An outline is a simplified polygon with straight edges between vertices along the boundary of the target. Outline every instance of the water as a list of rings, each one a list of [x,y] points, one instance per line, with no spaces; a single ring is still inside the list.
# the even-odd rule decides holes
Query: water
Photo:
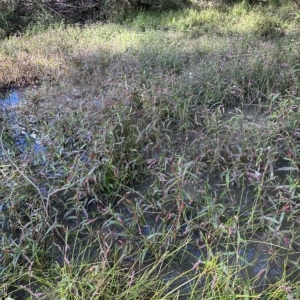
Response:
[[[298,263],[298,246],[288,245],[285,241],[289,239],[298,242],[294,238],[289,236],[289,228],[288,224],[278,229],[278,236],[269,236],[263,231],[256,232],[253,236],[244,236],[246,242],[238,244],[236,236],[232,238],[236,244],[227,249],[220,245],[212,246],[212,252],[208,253],[205,245],[197,242],[198,236],[194,235],[192,241],[176,253],[176,257],[166,266],[161,278],[168,287],[167,292],[178,289],[182,295],[191,293],[194,284],[202,286],[210,279],[201,278],[200,282],[196,277],[198,268],[201,270],[205,264],[210,262],[212,256],[219,257],[224,260],[224,264],[239,270],[239,277],[246,282],[249,278],[257,288],[257,291],[263,291],[268,285],[273,283],[288,273],[298,276],[298,272],[295,267]],[[222,194],[224,187],[224,181],[220,180],[220,174],[207,173],[203,171],[203,178],[209,178],[209,184],[218,201],[216,204],[224,206],[224,222],[238,214],[246,219],[255,199],[253,188],[249,187],[245,188],[233,184],[230,193]],[[24,157],[30,149],[35,154],[42,158],[46,150],[39,138],[37,133],[35,137],[30,136],[18,121],[17,115],[14,110],[21,105],[21,97],[17,91],[13,91],[0,101],[0,110],[6,119],[7,124],[11,126],[15,145]],[[87,240],[81,244],[69,240],[69,245],[78,261],[92,259],[97,260],[98,245],[91,246],[87,252],[81,251],[93,240]],[[145,217],[145,224],[140,228],[141,234],[147,239],[160,230],[159,225],[151,216]],[[114,232],[116,236],[126,236],[126,231],[124,227],[118,227],[104,226],[101,221],[95,223],[94,232],[98,231],[105,235]],[[284,182],[286,176],[291,167],[286,161],[277,161],[274,165],[274,175]],[[249,111],[238,121],[238,125],[248,122],[263,123],[264,119],[255,113]],[[129,253],[123,257],[127,269],[135,266],[137,258]],[[58,264],[64,264],[65,254],[57,248],[52,254]],[[238,131],[230,137],[232,143],[239,145],[244,138],[242,132]],[[192,185],[184,187],[187,192],[197,198],[204,197],[196,191],[200,188]],[[152,185],[152,179],[136,188],[139,194],[145,194],[147,189]],[[130,221],[133,217],[125,207],[121,214]],[[61,223],[65,222],[66,227],[72,228],[74,224],[63,216]],[[1,204],[0,200],[0,212],[5,213],[8,209],[7,205]],[[159,159],[160,153],[154,153],[152,159]],[[61,241],[55,241],[62,248],[66,245]],[[194,142],[194,146],[198,152],[201,147]],[[145,257],[151,259],[151,253],[147,252]],[[179,153],[184,151],[178,148]],[[81,159],[84,163],[84,154]],[[90,214],[90,208],[86,214]],[[0,157],[3,157],[0,150]],[[218,220],[215,221],[218,227]],[[50,178],[50,173],[46,176]],[[181,299],[186,299],[183,295]],[[70,255],[69,260],[73,257]]]
[[[299,255],[298,236],[300,236],[299,228],[291,228],[291,224],[285,224],[279,220],[279,216],[274,216],[279,224],[273,224],[266,218],[265,229],[255,224],[247,223],[251,217],[252,209],[257,197],[254,186],[248,183],[240,183],[234,179],[234,174],[228,174],[233,178],[224,194],[224,185],[226,174],[202,170],[202,179],[208,178],[208,184],[210,188],[207,195],[197,191],[204,189],[199,185],[185,183],[182,187],[187,194],[192,195],[196,200],[208,196],[209,202],[202,205],[209,205],[213,212],[212,206],[225,208],[221,213],[216,211],[215,228],[228,228],[227,223],[236,216],[240,217],[235,228],[233,222],[232,231],[224,233],[225,237],[215,244],[211,242],[208,249],[196,233],[191,236],[191,242],[177,252],[161,274],[163,282],[166,286],[166,293],[173,291],[180,291],[181,299],[190,299],[188,295],[196,285],[200,287],[208,284],[209,276],[196,277],[200,272],[216,258],[218,264],[222,264],[229,274],[236,271],[239,278],[246,282],[250,281],[256,292],[262,292],[281,278],[287,277],[292,280],[299,277],[300,273],[297,268]],[[219,137],[222,142],[228,133],[228,143],[235,145],[238,152],[247,136],[244,132],[245,128],[263,127],[268,116],[259,111],[254,107],[248,107],[236,118],[235,112],[224,114],[220,124],[224,122],[236,122],[236,131],[232,133],[224,130]],[[272,167],[268,167],[266,175],[270,180],[274,180],[274,184],[269,186],[284,185],[287,175],[292,170],[288,161],[272,158],[272,146],[266,145],[258,153],[264,153],[266,162],[270,160]],[[145,223],[140,229],[140,233],[147,239],[159,231],[160,226],[152,217],[145,214]],[[138,194],[144,195],[154,181],[150,180],[136,187],[137,194],[136,198],[132,195],[132,203],[139,200]],[[201,148],[201,140],[185,147],[197,155]],[[131,220],[135,217],[125,207],[121,214],[125,220]],[[109,227],[121,236],[126,234],[126,224],[117,228]],[[270,204],[261,203],[258,208],[263,207],[264,211],[262,215],[268,217]],[[254,171],[249,176],[263,171],[252,166],[249,161],[249,165]],[[149,159],[158,160],[162,153],[155,153]],[[127,264],[135,265],[135,258],[127,260]],[[180,144],[175,152],[185,153]],[[253,227],[255,232],[248,232],[246,227]],[[183,229],[180,233],[184,235],[186,224],[182,224]],[[239,232],[239,226],[246,228],[243,232]],[[268,196],[277,198],[274,191]],[[188,223],[190,218],[186,217]],[[232,245],[230,242],[231,234]]]
[[[211,253],[207,253],[206,248],[196,245],[197,235],[193,240],[184,250],[179,252],[174,260],[170,265],[168,272],[164,279],[165,283],[174,281],[171,286],[171,290],[178,288],[182,295],[191,291],[194,282],[190,280],[196,275],[192,268],[200,262],[199,270],[210,261],[212,255],[220,258],[220,263],[225,262],[224,268],[232,268],[238,270],[238,276],[243,281],[252,283],[256,292],[262,292],[280,279],[285,277],[292,281],[300,276],[298,268],[300,231],[297,225],[291,229],[292,223],[279,222],[280,214],[274,216],[276,223],[272,223],[273,215],[268,219],[272,207],[267,198],[256,208],[265,210],[262,218],[266,215],[266,221],[262,223],[263,229],[257,224],[247,223],[251,217],[252,209],[257,200],[257,194],[252,184],[235,181],[234,174],[228,174],[228,190],[224,195],[224,185],[226,173],[222,174],[215,172],[203,171],[202,178],[208,178],[208,183],[210,187],[211,201],[210,206],[221,205],[224,209],[220,218],[216,220],[215,226],[223,226],[236,215],[240,217],[238,225],[256,228],[253,232],[249,233],[245,230],[241,237],[236,236],[238,228],[232,228],[232,233],[228,232],[223,245],[221,240],[217,245],[211,245]],[[267,114],[253,106],[248,106],[238,114],[236,112],[224,113],[220,121],[220,125],[230,122],[236,124],[236,130],[230,133],[227,128],[219,131],[219,138],[222,143],[236,146],[236,157],[243,152],[243,143],[249,137],[243,132],[249,128],[260,132],[268,118]],[[277,153],[274,145],[266,145],[262,149],[257,149],[257,153],[261,153],[264,158],[267,167],[260,169],[255,167],[252,162],[247,162],[252,173],[248,176],[265,173],[267,179],[274,181],[269,186],[268,196],[277,203],[278,199],[276,187],[285,186],[289,190],[287,179],[290,172],[299,177],[299,170],[292,166],[290,161],[279,158],[271,153]],[[191,135],[191,145],[184,145],[197,156],[201,151],[201,139]],[[197,189],[202,190],[199,186],[183,186],[184,190],[197,199],[203,198],[204,194],[197,194]],[[143,230],[146,234],[151,227],[151,220]],[[177,150],[178,154],[187,152],[179,145]],[[232,234],[232,245],[228,244],[228,234]],[[197,283],[203,286],[205,284],[205,280]],[[161,154],[156,154],[152,159],[156,159]],[[255,137],[259,138],[258,132],[254,138],[255,143]],[[259,179],[253,177],[254,181]],[[179,280],[174,279],[179,276]]]
[[[20,101],[20,99],[19,95],[17,91],[12,91],[10,94],[3,99],[0,99],[0,109],[3,111],[12,109],[18,105]]]
[[[32,150],[34,154],[39,156],[39,159],[36,160],[35,163],[42,164],[44,163],[43,159],[43,155],[46,150],[44,146],[38,138],[36,134],[30,134],[26,131],[26,127],[21,124],[18,119],[17,115],[15,111],[21,104],[21,99],[20,94],[17,90],[13,90],[8,93],[1,98],[0,99],[0,108],[2,119],[6,121],[11,130],[14,143],[19,152],[21,157],[26,157],[28,151]],[[3,152],[0,148],[0,159],[5,160]],[[7,145],[2,145],[6,148],[10,147]]]

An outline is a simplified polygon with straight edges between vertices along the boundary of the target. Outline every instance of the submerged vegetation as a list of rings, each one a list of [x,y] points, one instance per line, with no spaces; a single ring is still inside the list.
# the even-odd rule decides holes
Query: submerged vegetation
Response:
[[[300,124],[300,20],[296,5],[289,2],[250,6],[245,2],[230,6],[197,6],[161,13],[144,11],[129,15],[119,23],[99,23],[80,25],[51,24],[47,27],[38,25],[28,27],[22,34],[0,40],[0,87],[4,92],[0,105],[1,130],[0,149],[0,298],[11,299],[299,299],[300,209],[299,204]],[[20,100],[11,101],[17,94]]]

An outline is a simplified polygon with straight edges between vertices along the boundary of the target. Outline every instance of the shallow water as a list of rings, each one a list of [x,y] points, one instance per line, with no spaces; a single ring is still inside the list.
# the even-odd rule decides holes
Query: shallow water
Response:
[[[289,223],[272,224],[272,218],[268,219],[268,209],[274,204],[268,203],[268,196],[276,199],[276,187],[285,185],[289,189],[287,178],[293,172],[295,178],[299,178],[299,171],[291,165],[290,161],[278,158],[272,152],[276,153],[278,149],[273,149],[271,145],[265,145],[265,148],[257,149],[257,153],[265,157],[265,165],[263,169],[259,169],[249,162],[249,167],[251,171],[248,175],[252,181],[259,181],[263,173],[268,179],[275,181],[270,186],[269,194],[264,203],[257,206],[259,210],[263,210],[266,217],[265,230],[260,229],[255,233],[250,233],[246,236],[232,238],[235,244],[228,249],[223,246],[212,246],[214,255],[222,257],[228,265],[239,270],[238,276],[242,280],[252,282],[255,292],[262,292],[270,285],[285,277],[291,280],[300,277],[300,272],[297,267],[300,247],[298,246],[300,233],[299,226],[293,222]],[[257,196],[254,186],[241,184],[234,180],[234,175],[230,174],[230,179],[228,191],[224,194],[225,179],[226,173],[222,174],[208,171],[203,171],[202,178],[208,179],[212,201],[211,205],[221,205],[224,209],[222,220],[217,218],[215,226],[220,226],[235,215],[240,216],[239,225],[246,224],[251,217],[252,209],[256,202]],[[230,132],[225,126],[220,129],[218,138],[225,147],[227,142],[235,146],[238,155],[243,148],[243,140],[248,137],[244,134],[244,129],[262,131],[269,114],[254,106],[248,106],[236,111],[223,112],[218,124],[234,123],[236,130]],[[165,280],[171,282],[177,276],[192,270],[193,266],[201,261],[199,268],[209,259],[209,253],[192,243],[188,245],[184,251],[179,252],[169,268],[169,273]],[[201,139],[192,133],[189,137],[192,145],[185,144],[182,150],[180,144],[176,152],[186,153],[186,149],[190,149],[193,158],[201,153]],[[191,289],[190,283],[182,286],[182,281],[192,279],[195,273],[191,272],[172,283],[171,289],[177,286],[183,295]],[[184,189],[195,198],[200,198],[204,196],[196,192],[202,188],[192,186]],[[279,221],[279,215],[274,216],[275,220]],[[196,284],[203,285],[203,281]],[[176,263],[179,259],[180,263]]]
[[[30,134],[26,131],[26,127],[21,124],[18,120],[17,115],[15,111],[21,104],[21,94],[18,90],[13,90],[1,96],[0,101],[0,111],[2,111],[2,118],[10,128],[12,133],[12,138],[16,147],[19,152],[21,157],[25,157],[28,151],[33,151],[34,154],[40,154],[41,158],[36,163],[43,163],[42,154],[46,151],[45,146],[41,142],[36,136],[37,135]],[[5,159],[3,154],[0,148],[0,158]],[[7,145],[3,145],[4,147]]]
[[[2,111],[9,110],[15,107],[19,104],[20,100],[20,99],[19,95],[17,91],[13,91],[8,94],[9,95],[4,95],[3,98],[0,99],[0,108]]]
[[[206,248],[196,242],[198,238],[196,233],[193,240],[177,253],[175,258],[165,268],[162,279],[165,284],[169,285],[167,292],[178,289],[182,295],[181,299],[185,299],[184,294],[188,294],[192,289],[194,283],[202,287],[205,283],[205,278],[196,278],[197,272],[196,266],[200,261],[199,268],[200,272],[206,262],[210,260],[212,255],[219,256],[225,259],[225,264],[240,270],[238,275],[241,280],[250,280],[256,288],[256,291],[262,291],[270,284],[274,283],[288,272],[293,277],[299,276],[299,272],[295,267],[298,263],[299,252],[296,239],[290,237],[289,226],[285,225],[278,229],[277,236],[270,237],[263,231],[256,232],[253,236],[244,237],[246,241],[238,244],[234,238],[236,245],[226,249],[222,246],[217,245],[212,248],[212,253],[208,253]],[[242,187],[234,183],[230,187],[230,192],[223,194],[224,186],[224,175],[203,171],[202,178],[207,178],[216,202],[210,205],[218,204],[224,206],[224,222],[228,219],[238,215],[246,220],[251,209],[255,198],[253,186]],[[33,152],[43,154],[46,150],[38,138],[28,140],[26,131],[21,129],[21,124],[14,125],[18,122],[14,109],[20,105],[20,97],[17,91],[14,91],[0,101],[0,109],[7,119],[7,124],[11,124],[16,147],[20,150],[21,154],[26,155],[26,151],[33,148]],[[73,254],[79,260],[86,260],[97,261],[98,245],[89,248],[88,252],[81,252],[87,245],[69,241],[69,245],[72,250],[71,259]],[[290,170],[289,162],[281,160],[274,162],[274,175],[280,184],[284,184],[287,174]],[[245,121],[240,118],[236,124],[256,123],[261,125],[266,117],[262,116],[250,107],[244,114]],[[154,218],[145,218],[146,224],[140,228],[142,235],[147,238],[158,230],[159,224],[155,223]],[[53,250],[52,257],[58,264],[64,264],[65,254],[58,248]],[[115,226],[109,228],[107,234],[113,232],[116,239],[126,233],[124,228]],[[238,130],[229,137],[231,142],[238,146],[244,137]],[[135,188],[139,194],[145,194],[152,183],[152,179]],[[124,266],[131,268],[137,260],[129,254],[124,256]],[[200,187],[191,186],[185,188],[186,192],[194,197],[201,197],[198,191]],[[103,221],[95,222],[95,231],[105,232],[108,227],[104,226]],[[63,213],[59,222],[70,228],[74,227],[74,221],[67,221]],[[126,207],[122,213],[125,219],[133,219],[130,213]],[[196,142],[190,141],[194,143],[190,146],[192,153],[196,147],[202,149]],[[235,117],[232,113],[223,116],[224,121]],[[155,152],[150,159],[159,159],[160,153]],[[288,245],[285,241],[288,239],[293,240],[294,245]],[[66,245],[61,241],[55,241],[62,248]],[[87,214],[91,213],[94,208],[87,208]],[[215,226],[223,225],[218,219]],[[3,205],[0,211],[5,212],[6,208]],[[181,148],[175,149],[180,154]],[[134,203],[138,199],[133,199]],[[50,172],[47,176],[51,176]]]

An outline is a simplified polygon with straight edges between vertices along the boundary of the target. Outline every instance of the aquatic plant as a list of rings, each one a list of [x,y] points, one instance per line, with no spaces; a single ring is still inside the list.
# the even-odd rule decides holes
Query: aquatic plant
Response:
[[[229,299],[237,298],[254,299],[297,299],[299,292],[299,143],[300,139],[299,108],[299,47],[294,36],[298,29],[296,18],[285,14],[291,3],[275,11],[270,7],[252,8],[238,5],[232,7],[191,9],[160,14],[143,12],[126,20],[124,24],[73,26],[54,25],[46,30],[29,31],[24,37],[13,37],[2,41],[0,51],[1,68],[1,87],[11,87],[4,99],[14,91],[21,100],[13,107],[4,107],[6,102],[1,99],[0,186],[0,296],[9,299]],[[265,8],[272,20],[276,15],[278,23],[268,22],[268,34],[255,23],[255,17],[263,15]],[[248,31],[241,19],[254,21]]]

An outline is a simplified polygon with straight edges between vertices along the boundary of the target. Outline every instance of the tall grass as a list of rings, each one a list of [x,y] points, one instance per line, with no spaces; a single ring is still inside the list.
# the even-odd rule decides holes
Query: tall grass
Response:
[[[0,50],[1,88],[16,88],[22,100],[15,109],[1,111],[1,152],[0,217],[1,221],[0,284],[1,297],[19,299],[282,299],[297,299],[299,292],[298,254],[299,250],[299,57],[297,17],[288,11],[294,7],[289,3],[275,11],[272,7],[252,8],[244,4],[229,7],[193,9],[160,15],[143,13],[130,18],[123,24],[98,24],[83,26],[54,25],[46,30],[33,29],[21,37],[12,37],[2,41]],[[26,140],[20,148],[19,138]],[[36,142],[43,146],[37,151]]]

